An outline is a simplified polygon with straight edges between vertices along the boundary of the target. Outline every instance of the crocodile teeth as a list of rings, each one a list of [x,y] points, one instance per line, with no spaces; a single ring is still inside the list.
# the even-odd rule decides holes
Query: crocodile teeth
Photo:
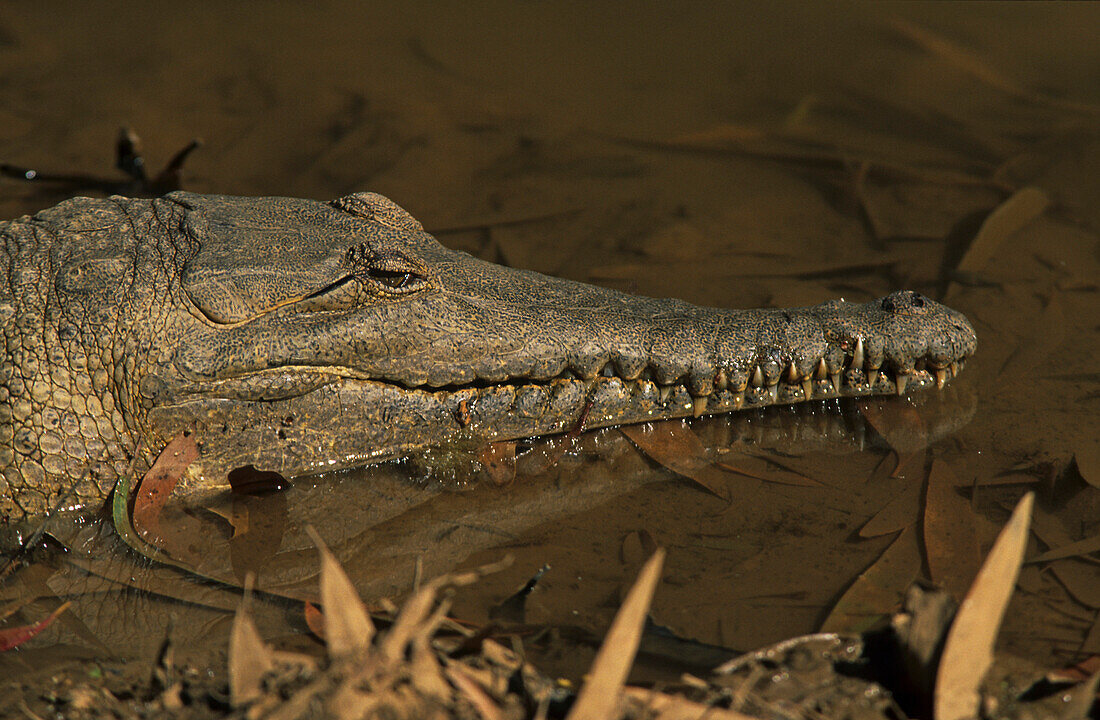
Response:
[[[951,377],[955,377],[959,371],[959,363],[954,361],[950,365]]]
[[[725,370],[719,370],[715,376],[714,383],[715,388],[719,390],[726,390],[728,386],[728,379]]]
[[[835,392],[839,393],[841,388],[841,377],[840,373],[832,373],[828,376],[833,386]]]
[[[813,395],[813,381],[808,377],[803,379],[801,383],[804,394],[805,399],[811,399]]]
[[[760,387],[764,385],[764,376],[761,367],[757,365],[751,379],[751,384],[755,387]]]
[[[938,389],[942,389],[946,383],[947,377],[947,371],[941,368],[936,368],[934,371],[936,383]]]
[[[814,375],[814,379],[820,380],[824,380],[827,376],[828,372],[826,364],[824,358],[821,358],[815,370]]]
[[[664,403],[667,402],[673,391],[673,387],[670,385],[660,385],[659,388],[659,396],[660,402]]]
[[[904,394],[906,386],[908,382],[909,376],[905,374],[898,373],[895,378],[896,389],[899,396]]]
[[[872,387],[876,384],[880,374],[880,370],[876,368],[869,371],[868,374],[868,381],[870,386]]]
[[[788,382],[792,384],[800,383],[801,375],[795,365],[794,361],[792,360],[789,365],[787,371]]]
[[[773,385],[768,388],[771,403],[778,403],[778,385]]]
[[[857,339],[855,348],[853,353],[853,357],[851,365],[851,369],[862,369],[865,360],[864,353],[864,346],[862,337]]]
[[[697,418],[701,416],[705,413],[707,406],[707,397],[696,397],[693,401],[693,416]]]

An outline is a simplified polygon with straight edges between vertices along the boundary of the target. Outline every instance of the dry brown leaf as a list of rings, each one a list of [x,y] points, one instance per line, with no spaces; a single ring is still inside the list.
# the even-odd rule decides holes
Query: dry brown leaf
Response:
[[[662,422],[623,426],[619,430],[648,456],[668,469],[692,480],[712,494],[728,501],[726,485],[730,478],[728,474],[717,468],[708,456],[702,442],[691,428],[679,420],[667,420]]]
[[[330,656],[334,658],[367,650],[375,633],[375,628],[366,609],[347,575],[314,528],[308,526],[307,531],[317,547],[321,557],[320,591],[325,623],[325,640]]]
[[[929,473],[925,501],[923,529],[923,540],[931,579],[946,589],[956,598],[962,598],[970,587],[982,564],[980,543],[976,531],[976,518],[968,500],[956,493],[958,482],[948,465],[941,460],[935,458]]]
[[[938,720],[964,720],[978,716],[981,702],[979,688],[992,661],[994,644],[1021,566],[1029,535],[1029,524],[1035,496],[1029,492],[1021,500],[995,542],[970,590],[961,604],[947,636],[938,670],[934,696],[934,717]]]
[[[624,689],[624,698],[635,712],[628,713],[630,717],[651,717],[657,720],[755,720],[752,716],[746,715],[735,710],[715,707],[698,703],[677,695],[671,695],[648,689],[629,687]]]
[[[1027,560],[1027,564],[1046,562],[1100,552],[1100,534],[1092,537],[1062,545]]]
[[[894,30],[930,54],[937,56],[964,72],[990,86],[1012,95],[1025,96],[1029,94],[1020,84],[998,71],[977,54],[910,21],[899,17],[894,17],[886,21]]]
[[[1087,653],[1095,653],[1098,657],[1097,663],[1100,663],[1100,613],[1097,613],[1093,624],[1086,636],[1084,641],[1081,646],[1080,652]],[[1100,665],[1096,668],[1100,672]]]
[[[916,482],[909,482],[886,505],[860,528],[859,533],[860,537],[868,538],[891,534],[913,525],[919,517],[920,485]]]
[[[1079,473],[1086,482],[1093,487],[1100,489],[1100,443],[1089,446],[1083,447],[1077,449],[1074,454],[1075,462]]]
[[[665,555],[664,549],[658,549],[642,568],[637,579],[616,615],[588,674],[587,679],[568,715],[566,720],[605,720],[612,716],[619,703],[619,697],[637,651],[654,592],[658,583]]]
[[[996,253],[1003,241],[1044,213],[1050,204],[1050,199],[1044,191],[1035,187],[1025,187],[1018,191],[991,212],[985,219],[963,257],[955,268],[958,273],[978,273]]]
[[[479,684],[467,675],[463,668],[456,664],[448,664],[444,669],[447,676],[454,685],[471,703],[484,720],[503,720],[504,716],[501,710],[488,694],[481,688]]]
[[[250,592],[253,579],[251,575],[246,578],[246,593],[236,612],[230,636],[228,654],[228,666],[231,703],[235,708],[259,699],[263,694],[262,677],[274,668],[274,658],[271,650],[263,641],[251,617],[250,608]]]
[[[914,526],[907,527],[870,567],[858,576],[834,607],[818,631],[840,633],[861,632],[897,608],[907,587],[920,572],[921,560],[917,533]]]

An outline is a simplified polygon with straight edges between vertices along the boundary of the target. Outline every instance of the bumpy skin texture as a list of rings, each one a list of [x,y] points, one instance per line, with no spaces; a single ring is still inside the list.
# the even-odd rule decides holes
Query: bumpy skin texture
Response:
[[[138,470],[179,430],[196,431],[203,454],[191,480],[207,487],[224,484],[227,471],[249,464],[291,477],[393,457],[460,435],[492,440],[568,431],[582,420],[591,427],[831,397],[893,392],[945,382],[975,350],[975,333],[962,315],[912,292],[898,292],[863,305],[832,301],[808,308],[748,311],[701,308],[676,300],[644,298],[483,262],[441,246],[407,213],[382,196],[363,192],[328,203],[284,198],[240,198],[176,192],[156,200],[76,198],[31,217],[0,224],[0,266],[7,271],[0,289],[0,314],[6,343],[0,374],[0,516],[19,517],[102,500],[136,457]]]

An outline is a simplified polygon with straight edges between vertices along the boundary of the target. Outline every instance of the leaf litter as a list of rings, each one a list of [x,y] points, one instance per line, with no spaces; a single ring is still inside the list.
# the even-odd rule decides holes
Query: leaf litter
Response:
[[[859,717],[882,720],[910,716],[921,703],[899,706],[909,688],[922,684],[889,674],[924,672],[935,678],[936,720],[975,716],[992,702],[1020,703],[1019,698],[993,699],[983,681],[1002,616],[1023,558],[1032,495],[1023,499],[993,547],[959,611],[944,592],[914,584],[905,594],[905,609],[882,628],[859,635],[829,632],[787,640],[728,661],[707,677],[685,676],[681,682],[652,687],[627,686],[666,552],[656,549],[644,564],[613,622],[579,693],[566,681],[544,676],[525,660],[522,642],[513,636],[511,649],[485,633],[457,632],[447,618],[452,592],[502,568],[503,563],[437,577],[426,582],[395,612],[390,626],[378,629],[337,561],[315,536],[321,560],[322,629],[310,623],[324,638],[326,658],[279,649],[262,638],[251,615],[253,576],[246,577],[245,593],[230,632],[228,692],[200,692],[197,676],[173,668],[170,643],[160,652],[151,692],[117,695],[86,682],[54,701],[59,714],[86,717],[166,717],[307,718],[526,718],[748,718]],[[1076,674],[1072,717],[1086,717],[1094,689],[1083,680],[1095,672],[1086,662]],[[902,575],[919,573],[917,531],[912,525],[884,552],[917,557]],[[884,568],[881,559],[856,584]],[[904,594],[887,588],[895,608]],[[884,650],[884,636],[894,637],[896,648]],[[882,584],[904,588],[905,579]],[[652,543],[638,537],[642,551]]]

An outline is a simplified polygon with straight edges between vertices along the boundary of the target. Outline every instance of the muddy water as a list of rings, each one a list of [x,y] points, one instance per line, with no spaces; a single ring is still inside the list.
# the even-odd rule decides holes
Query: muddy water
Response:
[[[670,549],[652,620],[688,643],[652,642],[638,672],[660,675],[706,666],[726,648],[744,650],[818,629],[852,583],[911,525],[922,544],[884,593],[887,606],[916,574],[951,583],[988,545],[1017,497],[1034,489],[1042,510],[1032,553],[1100,534],[1098,306],[1100,195],[1099,11],[1092,6],[794,5],[680,9],[665,4],[570,3],[411,3],[399,8],[350,3],[121,4],[51,3],[0,8],[0,161],[43,169],[112,177],[113,140],[123,123],[142,132],[152,169],[197,135],[205,141],[183,173],[187,190],[329,198],[369,188],[403,204],[446,244],[494,261],[635,292],[721,306],[804,305],[838,296],[862,301],[904,286],[946,301],[972,317],[980,350],[945,397],[905,399],[671,423],[647,430],[682,455],[693,447],[716,465],[705,487],[669,470],[615,429],[534,447],[505,486],[474,477],[427,481],[413,463],[300,482],[284,493],[221,499],[182,512],[168,531],[175,550],[203,573],[235,585],[251,570],[270,593],[308,598],[315,590],[316,559],[303,528],[317,526],[368,599],[400,598],[416,578],[514,556],[512,567],[459,594],[453,614],[467,620],[522,624],[543,669],[577,677],[650,547]],[[169,630],[183,652],[220,673],[235,591],[135,559],[102,522],[50,527],[58,542],[4,584],[0,604],[37,597],[6,622],[31,622],[70,598],[74,607],[35,642],[0,657],[0,676],[26,677],[86,658],[150,658]],[[1000,642],[1004,655],[1052,668],[1100,652],[1100,566],[1095,555],[1026,567]],[[984,218],[1022,187],[1045,192],[1050,208],[988,246],[967,251]],[[32,212],[90,188],[29,183],[0,180],[0,218]],[[259,604],[261,631],[283,645],[308,644],[300,604],[269,597]],[[504,600],[548,565],[521,611]],[[928,484],[947,483],[950,512],[926,505]]]

